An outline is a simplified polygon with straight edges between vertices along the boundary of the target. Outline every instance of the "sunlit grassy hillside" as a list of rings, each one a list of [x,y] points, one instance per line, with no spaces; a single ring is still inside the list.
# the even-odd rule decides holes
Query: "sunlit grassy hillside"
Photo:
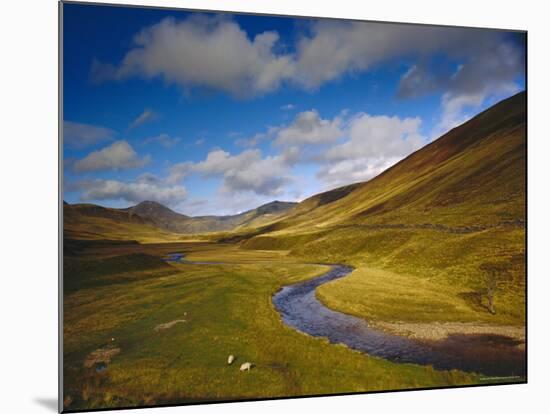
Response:
[[[433,320],[469,321],[476,320],[515,324],[524,324],[525,296],[525,199],[526,133],[525,93],[521,93],[498,104],[441,137],[368,182],[338,189],[305,200],[286,218],[248,235],[241,235],[243,248],[290,250],[293,255],[308,260],[351,263],[360,269],[350,277],[322,286],[317,293],[331,307],[371,318],[424,320],[427,311]],[[392,303],[391,312],[383,314],[371,310],[384,308],[388,303]],[[493,291],[494,313],[488,312],[490,307],[488,289]],[[372,278],[373,268],[382,270]],[[372,291],[374,279],[377,293]]]

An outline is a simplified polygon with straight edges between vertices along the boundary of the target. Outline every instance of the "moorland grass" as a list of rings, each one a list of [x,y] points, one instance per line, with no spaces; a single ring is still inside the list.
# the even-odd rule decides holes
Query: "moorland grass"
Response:
[[[281,286],[316,276],[326,270],[325,266],[300,264],[286,258],[280,253],[258,252],[244,251],[219,245],[208,249],[203,248],[188,257],[194,260],[231,261],[236,264],[211,265],[174,264],[174,274],[120,283],[107,283],[65,294],[64,315],[64,356],[65,396],[70,395],[68,409],[128,406],[187,402],[201,400],[223,400],[340,393],[453,385],[476,383],[479,379],[476,375],[452,371],[437,371],[430,367],[391,363],[382,359],[370,357],[345,347],[330,344],[325,340],[304,335],[284,325],[272,304],[271,297]],[[113,357],[106,370],[99,373],[82,365],[88,354],[105,346],[120,348],[120,353]],[[187,321],[159,331],[154,328],[160,324],[182,319]],[[237,367],[247,360],[256,365],[250,372],[241,373]],[[234,365],[228,366],[226,361],[229,354],[237,356]]]
[[[398,229],[366,229],[359,226],[350,227],[300,235],[301,243],[296,243],[296,236],[266,236],[254,238],[244,243],[242,247],[267,249],[271,247],[288,250],[295,259],[302,262],[345,263],[353,266],[357,269],[348,277],[330,282],[318,288],[317,293],[320,300],[331,308],[371,320],[423,322],[479,322],[522,326],[525,322],[525,262],[524,229],[497,228],[466,234],[454,234],[438,230]],[[506,263],[511,275],[499,282],[494,297],[496,314],[490,313],[487,307],[487,284],[482,266],[497,261]]]

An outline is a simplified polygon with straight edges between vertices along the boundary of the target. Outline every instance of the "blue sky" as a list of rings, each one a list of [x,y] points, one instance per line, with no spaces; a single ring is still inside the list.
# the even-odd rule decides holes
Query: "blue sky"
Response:
[[[235,214],[276,199],[298,201],[324,190],[374,177],[386,168],[487,107],[525,88],[524,35],[499,31],[228,14],[192,13],[182,11],[64,4],[63,112],[64,116],[64,199],[70,203],[87,202],[122,208],[146,200],[156,200],[186,215]]]

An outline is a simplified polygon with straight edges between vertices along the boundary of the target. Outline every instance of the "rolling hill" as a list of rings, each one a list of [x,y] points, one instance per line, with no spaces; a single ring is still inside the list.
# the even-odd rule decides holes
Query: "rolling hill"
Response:
[[[130,215],[136,215],[156,226],[164,230],[182,234],[189,234],[206,233],[224,231],[229,231],[239,227],[244,227],[256,224],[261,224],[267,221],[277,218],[294,207],[298,203],[276,201],[266,204],[254,209],[236,215],[218,216],[200,216],[190,217],[177,213],[158,203],[151,201],[145,201],[133,207],[126,209]]]
[[[224,231],[264,224],[280,217],[296,206],[296,203],[275,201],[237,215],[223,216],[202,216],[192,217],[180,214],[159,203],[152,201],[144,201],[135,206],[122,209],[109,208],[91,204],[70,204],[64,203],[64,231],[66,237],[75,239],[88,238],[103,238],[116,240],[125,239],[142,239],[144,235],[173,238],[178,234],[191,234],[208,233]]]

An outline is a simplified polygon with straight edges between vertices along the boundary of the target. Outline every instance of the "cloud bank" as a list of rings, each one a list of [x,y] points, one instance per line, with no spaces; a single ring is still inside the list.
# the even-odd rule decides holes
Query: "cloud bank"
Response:
[[[170,174],[166,181],[173,183],[178,182],[190,174],[195,173],[207,177],[222,177],[222,184],[220,191],[224,193],[252,192],[258,195],[271,196],[280,195],[285,185],[292,181],[289,170],[292,160],[292,152],[284,152],[275,156],[262,157],[262,152],[257,149],[246,150],[234,156],[220,148],[209,152],[205,160],[196,163],[186,162],[174,165],[170,170]]]
[[[422,89],[440,88],[447,82],[457,88],[475,90],[477,81],[491,78],[498,83],[511,81],[523,63],[520,49],[514,43],[503,38],[502,33],[490,30],[455,28],[321,20],[310,23],[293,44],[283,44],[277,31],[265,31],[252,37],[236,22],[225,16],[194,15],[182,20],[167,18],[142,30],[134,36],[133,46],[119,63],[103,63],[95,61],[92,67],[92,78],[99,82],[137,77],[148,79],[159,78],[187,89],[201,87],[222,91],[240,97],[266,93],[276,90],[284,83],[306,90],[314,90],[347,74],[367,71],[379,64],[403,56],[419,60],[431,54],[442,53],[453,59],[465,60],[462,74],[452,79],[431,79],[422,66],[415,67],[403,78],[399,91],[400,96],[409,96],[417,92],[418,86]]]
[[[518,91],[517,80],[525,72],[523,47],[509,34],[491,30],[320,20],[312,21],[297,28],[296,36],[286,42],[276,31],[264,31],[251,35],[229,16],[194,15],[182,20],[168,18],[145,28],[135,35],[131,46],[119,62],[93,62],[91,76],[96,82],[119,81],[132,78],[158,79],[188,92],[196,88],[219,91],[240,99],[273,93],[283,87],[312,92],[345,76],[355,76],[388,63],[402,73],[394,95],[399,99],[412,99],[436,93],[440,100],[440,110],[432,132],[426,136],[421,133],[422,119],[361,113],[324,117],[315,109],[295,113],[295,104],[277,105],[288,116],[296,114],[292,121],[234,141],[242,149],[236,152],[215,148],[198,161],[173,164],[163,179],[145,173],[134,181],[101,180],[89,181],[82,187],[84,197],[110,197],[139,202],[147,197],[171,205],[187,196],[181,181],[192,175],[220,180],[219,196],[229,204],[230,194],[236,201],[279,196],[297,188],[299,180],[294,167],[306,164],[315,168],[313,175],[328,188],[370,179],[433,139],[470,117],[471,112],[491,99],[503,97]],[[127,141],[118,141],[73,163],[74,172],[86,172],[140,168],[150,161],[148,157],[140,158]],[[114,132],[89,125],[71,125],[74,145],[84,145],[113,140]],[[143,139],[143,144],[159,144],[169,149],[178,139],[165,134]],[[153,111],[146,110],[128,126],[133,129],[154,118]],[[204,143],[204,139],[196,139],[196,146]]]
[[[204,160],[197,162],[183,162],[172,166],[166,179],[169,184],[177,184],[194,173],[207,178],[222,178],[221,193],[231,194],[250,193],[260,196],[279,196],[298,181],[292,170],[296,166],[308,164],[318,169],[316,176],[327,187],[342,185],[352,182],[370,179],[425,144],[427,140],[420,132],[421,122],[420,118],[405,118],[370,115],[366,113],[345,116],[340,115],[330,119],[323,119],[316,110],[300,112],[289,124],[271,128],[266,132],[257,134],[272,140],[273,155],[264,155],[259,148],[246,149],[237,154],[232,154],[222,149],[216,149],[209,152]]]

